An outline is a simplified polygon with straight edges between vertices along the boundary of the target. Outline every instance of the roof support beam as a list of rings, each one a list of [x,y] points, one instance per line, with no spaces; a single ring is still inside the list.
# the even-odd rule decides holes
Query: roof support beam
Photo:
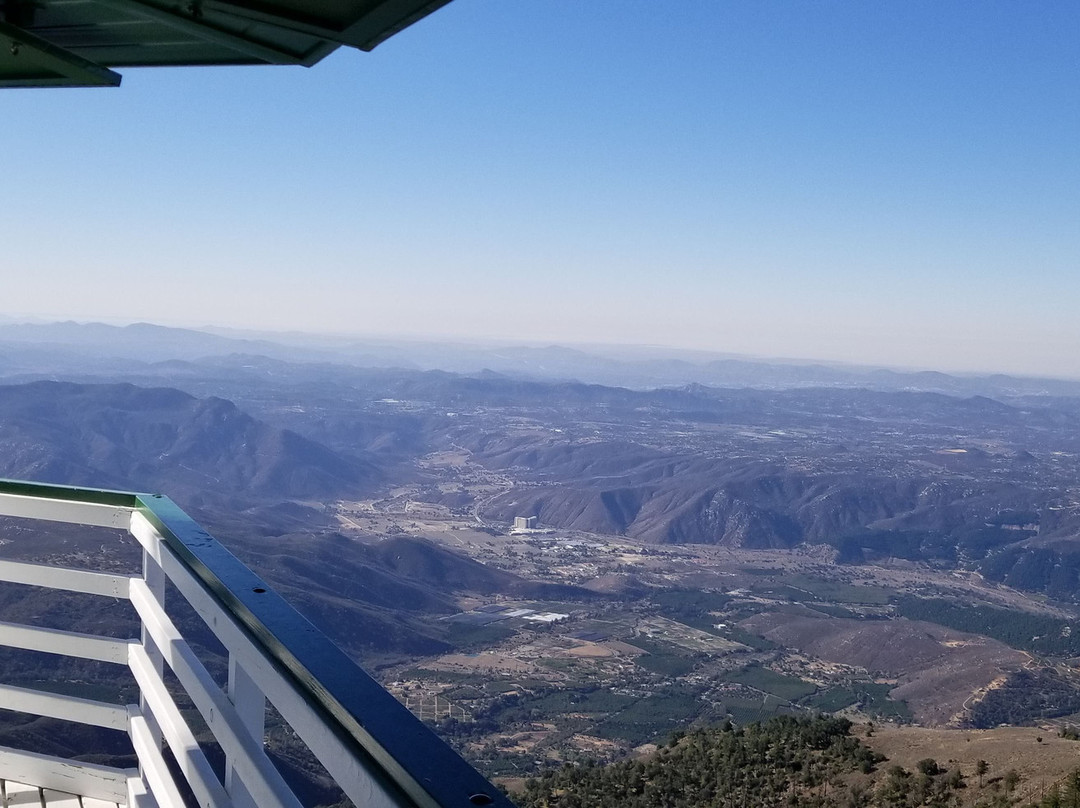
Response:
[[[245,55],[270,64],[291,65],[306,65],[305,57],[283,51],[218,28],[196,19],[180,15],[138,0],[95,0],[98,4],[163,24],[198,39],[220,45]]]
[[[256,5],[243,2],[221,2],[221,0],[204,0],[204,8],[239,18],[273,25],[306,34],[339,44],[347,45],[351,43],[341,30],[334,29],[311,18],[304,18],[292,15],[285,17],[283,12],[264,11]]]
[[[36,86],[47,85],[70,86],[120,86],[121,76],[117,73],[49,42],[15,25],[0,20],[0,46],[9,48],[12,62],[17,61],[21,55],[28,63],[29,73],[25,79],[19,78],[8,81],[0,80],[0,86]],[[51,73],[49,77],[33,77],[35,67],[39,70],[43,69]]]
[[[316,17],[278,10],[268,11],[260,0],[204,0],[205,7],[237,17],[271,24],[320,38],[328,42],[353,46],[368,51],[408,25],[448,4],[451,0],[429,0],[418,9],[415,0],[384,0],[361,19],[343,28],[330,26],[322,22]]]

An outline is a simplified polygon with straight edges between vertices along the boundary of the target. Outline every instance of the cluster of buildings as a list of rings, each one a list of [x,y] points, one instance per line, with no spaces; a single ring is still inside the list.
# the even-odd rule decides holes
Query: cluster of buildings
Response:
[[[486,625],[510,619],[521,619],[526,621],[544,624],[554,624],[570,618],[569,614],[553,612],[542,612],[529,608],[506,605],[488,604],[477,608],[473,611],[460,613],[447,618],[453,621],[474,625]]]

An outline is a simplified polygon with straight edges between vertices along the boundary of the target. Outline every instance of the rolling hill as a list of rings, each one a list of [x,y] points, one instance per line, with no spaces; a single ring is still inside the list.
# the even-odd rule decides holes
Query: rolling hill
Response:
[[[66,484],[165,492],[177,499],[209,490],[219,495],[281,499],[357,495],[376,485],[382,476],[377,466],[368,460],[335,452],[294,432],[269,425],[246,414],[230,401],[217,398],[200,399],[171,388],[142,388],[129,385],[89,385],[54,382],[38,382],[22,385],[0,386],[0,476]]]

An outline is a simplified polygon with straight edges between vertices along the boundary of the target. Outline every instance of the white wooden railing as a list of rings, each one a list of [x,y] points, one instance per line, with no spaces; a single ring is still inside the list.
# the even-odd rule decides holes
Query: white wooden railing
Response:
[[[143,573],[134,577],[0,559],[0,581],[129,601],[142,624],[139,638],[117,639],[36,626],[0,623],[0,645],[127,666],[139,688],[139,703],[124,706],[0,683],[0,708],[128,732],[140,768],[128,770],[88,764],[9,748],[0,748],[0,777],[131,806],[183,808],[186,791],[204,808],[300,808],[301,803],[267,755],[264,745],[266,706],[268,700],[357,807],[510,805],[509,801],[166,497],[0,481],[0,515],[119,529],[135,537],[142,549]],[[191,605],[228,652],[228,685],[220,688],[165,610],[166,581]],[[226,756],[225,775],[219,778],[167,687],[163,673],[170,669]],[[176,764],[170,767],[162,750],[168,748]]]

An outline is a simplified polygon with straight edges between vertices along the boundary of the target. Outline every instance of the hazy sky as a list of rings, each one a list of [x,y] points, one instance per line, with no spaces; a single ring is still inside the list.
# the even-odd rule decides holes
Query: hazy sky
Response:
[[[977,0],[821,0],[458,0],[368,54],[342,49],[314,68],[126,70],[121,90],[0,91],[0,261],[6,281],[0,311],[7,314],[346,332],[664,344],[727,351],[916,366],[1080,375],[1080,3]]]

